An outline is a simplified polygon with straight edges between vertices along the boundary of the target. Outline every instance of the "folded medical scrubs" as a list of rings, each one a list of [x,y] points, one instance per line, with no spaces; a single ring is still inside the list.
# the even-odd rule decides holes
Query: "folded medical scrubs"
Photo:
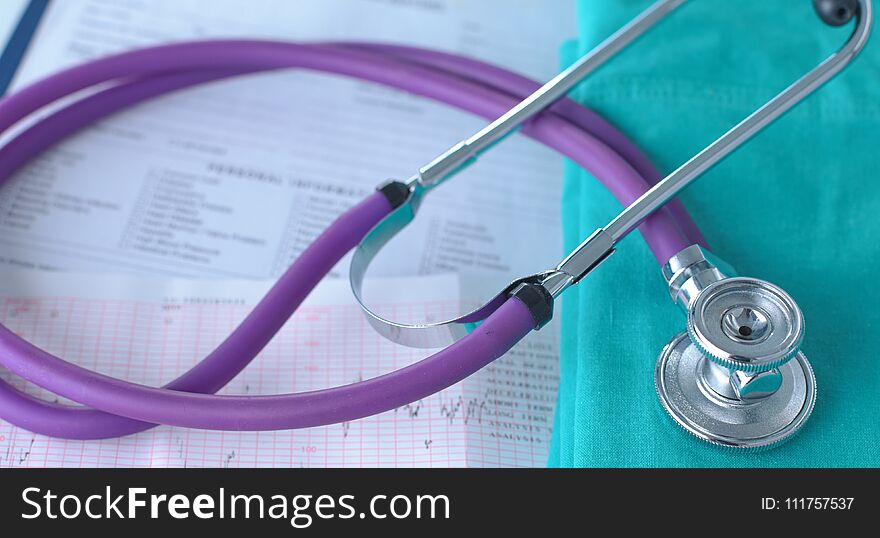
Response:
[[[774,449],[752,454],[714,447],[690,437],[664,414],[654,390],[653,369],[662,346],[685,326],[685,316],[670,300],[658,267],[638,233],[627,238],[614,256],[565,296],[561,310],[562,336],[561,385],[549,463],[559,466],[880,466],[880,153],[880,39],[875,35],[861,56],[839,76],[716,167],[686,191],[683,199],[715,252],[743,274],[775,282],[793,296],[805,314],[807,332],[802,348],[814,367],[818,383],[818,401],[812,418],[796,438]],[[789,2],[757,0],[692,0],[579,87],[575,97],[613,121],[640,144],[663,172],[667,174],[841,45],[852,28],[833,29],[821,24],[808,0]],[[562,207],[566,249],[570,249],[620,210],[619,204],[587,173],[569,164]],[[580,41],[567,52],[569,62],[595,45],[650,4],[648,0],[580,0],[579,7]]]

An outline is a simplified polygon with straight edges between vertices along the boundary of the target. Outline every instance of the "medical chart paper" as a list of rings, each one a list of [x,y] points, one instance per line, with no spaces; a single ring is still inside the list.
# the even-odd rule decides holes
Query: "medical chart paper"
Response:
[[[40,158],[0,191],[0,258],[11,265],[40,268],[105,271],[112,269],[183,276],[260,277],[277,276],[332,218],[389,178],[405,179],[448,146],[484,126],[486,121],[439,104],[367,83],[311,73],[283,72],[224,82],[160,99],[96,125]],[[111,52],[166,41],[224,36],[302,40],[381,40],[437,48],[486,59],[544,81],[556,73],[560,43],[574,32],[570,1],[448,0],[314,0],[241,2],[237,0],[156,0],[148,3],[122,0],[69,0],[51,3],[15,81],[16,87],[61,67]],[[456,272],[496,274],[503,280],[547,268],[561,257],[558,208],[562,173],[561,158],[523,137],[513,136],[431,196],[416,222],[379,258],[369,276],[394,276]]]
[[[327,427],[275,432],[212,432],[162,426],[130,437],[100,441],[69,441],[40,436],[0,421],[0,467],[40,466],[213,466],[543,466],[546,461],[558,375],[555,323],[527,337],[508,354],[465,381],[418,402],[373,417]],[[48,272],[36,278],[33,272],[4,270],[0,279],[0,322],[37,345],[78,364],[126,379],[156,386],[166,383],[200,359],[221,341],[269,287],[269,280],[197,280]],[[369,327],[343,280],[325,280],[262,353],[220,393],[227,394],[266,394],[308,390],[350,383],[399,368],[431,353],[388,343]],[[453,307],[459,296],[459,284],[454,276],[428,276],[389,280],[383,285],[388,308],[400,315],[430,303]],[[2,370],[1,377],[43,398],[53,397]]]
[[[18,277],[4,287],[12,297],[0,305],[14,316],[0,319],[65,357],[152,385],[167,381],[209,347],[208,340],[224,336],[266,286],[237,279],[276,277],[329,221],[388,177],[406,178],[443,149],[485,124],[484,120],[420,99],[370,84],[302,72],[285,72],[220,83],[157,100],[89,128],[36,161],[0,190],[0,261],[11,267],[133,273],[101,292],[107,278],[47,274],[25,286]],[[550,325],[485,371],[455,388],[403,409],[347,425],[294,432],[233,434],[161,428],[121,440],[84,443],[47,439],[3,424],[0,433],[0,465],[352,465],[545,465],[557,379],[557,340]],[[172,40],[215,37],[392,41],[442,49],[487,59],[544,81],[556,72],[559,44],[574,32],[571,2],[331,0],[249,2],[245,11],[237,1],[183,1],[69,0],[52,2],[15,80],[16,87],[61,67],[113,51]],[[558,209],[562,171],[560,157],[516,135],[431,195],[414,224],[378,260],[370,277],[408,277],[377,295],[394,292],[379,311],[414,321],[497,291],[509,279],[554,265],[562,253]],[[384,341],[367,329],[351,300],[347,284],[339,281],[319,294],[296,320],[228,389],[229,393],[267,393],[350,382],[425,355]],[[290,348],[313,361],[296,364],[316,375],[283,385],[274,379],[290,371]],[[186,279],[130,285],[145,273]],[[461,273],[464,291],[438,284],[451,273]],[[218,305],[181,305],[185,315],[174,309],[188,298],[211,297]],[[143,350],[161,340],[159,359],[148,365]],[[435,293],[426,298],[408,293],[423,288]],[[495,17],[500,10],[517,11],[518,17]],[[441,281],[409,279],[413,275],[433,275]],[[345,260],[333,274],[345,276]]]

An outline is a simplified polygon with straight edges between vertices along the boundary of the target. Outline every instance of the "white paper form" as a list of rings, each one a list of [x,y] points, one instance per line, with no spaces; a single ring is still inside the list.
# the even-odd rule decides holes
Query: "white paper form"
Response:
[[[509,353],[467,380],[418,402],[373,417],[327,427],[275,432],[213,432],[163,426],[124,438],[99,441],[67,441],[34,434],[0,421],[0,467],[85,466],[228,467],[273,466],[543,466],[546,462],[558,374],[555,324],[527,337]],[[167,383],[203,357],[230,332],[271,284],[267,281],[209,279],[201,280],[65,273],[42,273],[4,270],[0,279],[0,322],[35,344],[70,361],[107,374],[155,386]],[[422,358],[431,352],[400,347],[381,338],[369,327],[342,280],[325,280],[262,353],[220,393],[224,394],[266,394],[308,390],[344,384],[379,375]],[[451,275],[395,279],[384,285],[386,305],[401,313],[433,304],[451,308],[458,299],[458,282]],[[0,369],[0,376],[40,398],[54,397]],[[401,294],[402,284],[417,293]]]
[[[486,121],[426,100],[365,83],[314,74],[286,72],[225,82],[163,98],[99,123],[41,158],[0,191],[0,258],[13,265],[73,270],[125,270],[187,276],[260,277],[277,276],[332,218],[387,178],[406,178],[445,148],[483,126]],[[164,41],[223,36],[290,39],[368,40],[416,44],[480,57],[546,81],[557,71],[559,45],[574,32],[571,1],[449,0],[326,0],[276,1],[156,0],[148,3],[122,0],[69,0],[52,3],[16,80],[18,86],[55,69],[110,52]],[[494,274],[500,282],[556,264],[562,251],[558,209],[562,171],[561,158],[523,137],[513,136],[446,185],[432,193],[416,223],[378,259],[374,277],[456,272]]]

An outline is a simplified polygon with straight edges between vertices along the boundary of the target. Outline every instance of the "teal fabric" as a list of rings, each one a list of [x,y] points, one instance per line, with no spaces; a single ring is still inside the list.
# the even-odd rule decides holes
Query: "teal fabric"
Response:
[[[684,328],[684,315],[670,302],[656,263],[638,233],[624,240],[616,254],[563,298],[561,384],[549,464],[553,466],[716,466],[721,467],[880,466],[880,357],[880,174],[880,39],[875,37],[855,64],[695,183],[682,197],[716,253],[735,266],[740,274],[762,278],[780,285],[798,301],[808,324],[803,349],[814,366],[818,382],[818,401],[812,418],[795,439],[773,450],[745,454],[704,444],[681,431],[660,408],[653,384],[654,361],[665,343]],[[850,30],[827,28],[817,19],[808,0],[793,2],[757,0],[692,0],[577,89],[575,98],[603,114],[632,136],[665,172],[672,170],[844,42]],[[564,191],[563,214],[566,247],[571,248],[620,210],[620,205],[585,172],[569,164]],[[579,9],[580,42],[568,52],[570,60],[590,48],[649,5],[649,0],[580,0]]]

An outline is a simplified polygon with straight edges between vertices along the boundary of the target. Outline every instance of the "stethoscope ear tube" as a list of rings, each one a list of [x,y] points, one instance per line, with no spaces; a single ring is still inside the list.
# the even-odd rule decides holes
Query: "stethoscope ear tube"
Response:
[[[873,10],[870,0],[856,0],[857,8],[851,11],[857,19],[853,32],[841,48],[782,91],[658,183],[625,209],[604,228],[612,237],[615,243],[624,237],[649,216],[707,171],[793,107],[830,80],[843,69],[862,51],[870,36],[873,23]],[[836,2],[840,7],[844,3]]]
[[[455,145],[435,159],[408,182],[410,199],[366,237],[355,253],[350,273],[352,290],[372,326],[381,334],[394,342],[415,347],[446,345],[467,334],[474,324],[491,312],[516,286],[525,281],[539,281],[554,298],[578,282],[613,253],[616,244],[643,222],[642,231],[661,265],[690,244],[705,244],[700,235],[699,241],[682,242],[682,232],[690,229],[688,217],[678,226],[659,217],[645,223],[688,185],[843,69],[864,47],[872,27],[872,9],[869,1],[815,3],[821,18],[855,16],[858,20],[851,36],[841,49],[777,95],[669,175],[656,183],[648,178],[649,189],[644,191],[646,179],[639,176],[627,162],[619,162],[619,155],[590,135],[590,126],[567,130],[569,118],[559,117],[550,106],[574,85],[680,6],[685,0],[660,0],[630,23],[604,41],[551,81],[513,103],[511,108],[488,114],[496,120],[472,136]],[[465,316],[434,323],[406,324],[385,319],[369,308],[362,295],[363,282],[370,262],[392,237],[412,221],[425,195],[452,175],[465,164],[520,125],[524,125],[524,132],[540,131],[544,142],[572,158],[594,174],[625,205],[625,209],[604,227],[598,229],[554,268],[516,280],[487,302]],[[484,108],[472,107],[472,112],[483,113]]]

